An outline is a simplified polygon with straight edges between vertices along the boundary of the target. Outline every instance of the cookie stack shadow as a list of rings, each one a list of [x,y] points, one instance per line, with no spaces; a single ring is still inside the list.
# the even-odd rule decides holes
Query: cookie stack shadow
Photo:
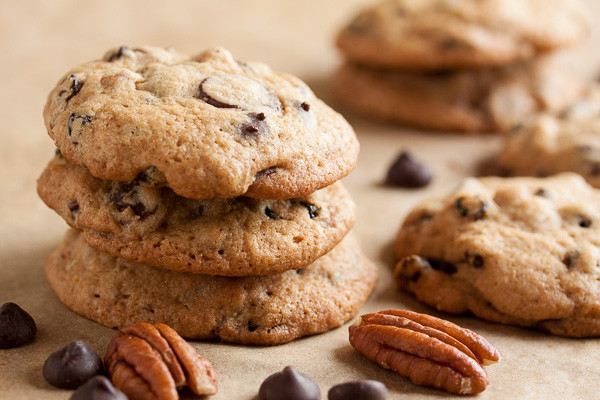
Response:
[[[578,43],[588,33],[589,23],[583,6],[577,1],[554,0],[546,2],[514,0],[450,2],[438,0],[415,2],[400,0],[383,0],[361,11],[338,35],[337,44],[347,61],[333,76],[333,92],[342,105],[367,116],[430,129],[470,133],[508,131],[533,115],[542,112],[557,114],[564,112],[584,91],[586,84],[559,60],[550,54]]]
[[[216,48],[190,58],[173,50],[146,46],[137,48],[122,47],[108,52],[103,59],[87,63],[69,72],[50,94],[44,112],[46,126],[58,149],[38,181],[38,195],[72,227],[46,262],[46,276],[59,299],[73,311],[110,327],[122,327],[137,322],[166,323],[188,339],[216,339],[236,343],[272,345],[335,328],[355,316],[374,288],[378,275],[375,266],[365,258],[350,231],[354,223],[356,207],[340,180],[355,167],[359,145],[348,123],[321,101],[297,77],[273,72],[264,64],[236,61],[227,50]]]

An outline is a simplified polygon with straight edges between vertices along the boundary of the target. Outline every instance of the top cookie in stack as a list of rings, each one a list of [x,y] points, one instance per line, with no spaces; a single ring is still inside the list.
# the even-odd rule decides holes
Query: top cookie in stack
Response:
[[[367,115],[428,128],[471,132],[507,130],[533,113],[543,111],[560,112],[566,108],[580,95],[584,85],[575,77],[570,75],[557,63],[547,59],[546,55],[555,50],[571,46],[586,36],[589,22],[580,3],[568,0],[416,0],[384,0],[363,11],[339,33],[337,44],[349,61],[336,74],[334,86],[337,97],[345,104]]]
[[[75,311],[109,326],[122,326],[138,321],[167,323],[189,338],[216,338],[241,343],[274,344],[331,329],[354,316],[377,282],[377,272],[350,237],[341,243],[354,224],[356,207],[347,191],[338,181],[355,167],[359,148],[355,134],[345,119],[316,97],[306,84],[294,76],[274,72],[264,64],[236,61],[229,52],[219,47],[191,57],[167,49],[151,47],[121,48],[109,52],[102,58],[71,70],[50,93],[44,112],[47,130],[59,149],[38,181],[39,196],[73,228],[46,262],[46,275],[59,298]],[[297,301],[306,303],[300,311]]]

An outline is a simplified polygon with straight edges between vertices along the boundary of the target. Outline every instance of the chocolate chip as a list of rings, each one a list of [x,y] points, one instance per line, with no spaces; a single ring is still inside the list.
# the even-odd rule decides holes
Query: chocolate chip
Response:
[[[129,50],[130,49],[126,46],[121,46],[117,51],[107,55],[105,59],[109,62],[113,62],[113,61],[122,57],[125,51]]]
[[[429,264],[433,269],[450,275],[456,273],[457,271],[457,267],[452,263],[442,260],[430,258],[426,258],[426,259]]]
[[[228,108],[239,109],[238,105],[225,103],[215,99],[208,95],[208,93],[204,91],[204,86],[211,77],[207,77],[201,82],[199,86],[199,93],[198,98],[203,101],[217,108]]]
[[[266,123],[265,124],[266,117],[264,113],[249,113],[248,116],[251,120],[247,123],[244,123],[241,127],[241,132],[247,135],[255,136],[264,135],[268,131],[268,127]]]
[[[578,259],[580,255],[580,251],[578,250],[573,250],[566,253],[562,261],[568,269],[572,267],[576,264]]]
[[[79,211],[80,207],[79,203],[77,200],[73,200],[69,202],[67,206],[68,208],[71,212],[75,212]]]
[[[44,363],[42,373],[47,382],[56,387],[68,389],[73,389],[78,387],[94,376],[100,374],[104,368],[101,360],[96,353],[83,342],[78,340],[73,342],[51,354]]]
[[[34,340],[36,332],[36,324],[32,317],[24,310],[15,303],[9,302],[0,306],[0,349],[5,349],[19,347],[28,344]]]
[[[68,400],[128,400],[127,396],[113,386],[111,382],[105,376],[95,376],[79,387],[71,396]]]
[[[384,384],[381,382],[373,380],[363,380],[359,381],[354,381],[342,383],[334,386],[328,391],[328,400],[386,400],[388,397],[388,392]]]
[[[265,215],[270,219],[274,220],[278,220],[283,219],[283,217],[274,212],[272,209],[267,206],[264,210]]]
[[[467,250],[465,253],[465,258],[469,264],[470,264],[475,268],[482,268],[484,264],[484,260],[482,256],[479,254],[470,254]]]
[[[302,275],[304,272],[304,268],[299,268],[301,269],[298,269],[295,271],[297,275]]]
[[[310,217],[312,219],[316,218],[319,214],[320,208],[313,204],[305,202],[301,202],[300,204],[307,209]]]
[[[153,166],[148,168],[140,173],[138,175],[135,179],[136,182],[144,184],[150,186],[154,186],[156,187],[165,185],[167,181],[165,175],[156,167]]]
[[[534,195],[547,198],[548,196],[549,198],[549,193],[546,189],[542,188],[539,188],[534,194]]]
[[[394,186],[409,188],[418,188],[423,187],[430,183],[433,176],[431,170],[427,167],[415,161],[410,154],[406,152],[402,152],[387,171],[386,184]]]
[[[585,228],[589,228],[592,224],[592,220],[588,217],[582,215],[578,215],[577,218],[577,222],[580,227]]]
[[[248,320],[248,330],[249,332],[253,332],[260,327],[259,326],[259,325],[254,322],[250,320],[249,322]]]
[[[487,214],[489,208],[489,204],[485,201],[477,197],[460,197],[454,201],[454,207],[457,209],[461,216],[466,217],[471,217],[475,220],[479,220],[484,218]]]
[[[600,175],[600,163],[596,163],[592,164],[590,169],[590,173],[592,176],[596,176]]]
[[[312,379],[306,375],[298,372],[292,366],[286,366],[283,371],[271,375],[261,384],[258,396],[259,400],[321,400],[321,393],[318,384]]]
[[[310,104],[306,103],[307,102],[302,102],[300,106],[304,111],[308,112],[310,109]]]
[[[444,51],[450,51],[463,50],[470,47],[468,43],[462,40],[455,38],[449,38],[439,43],[439,48]]]
[[[80,81],[76,75],[75,74],[71,74],[67,79],[71,81],[70,89],[66,90],[61,90],[58,94],[59,98],[66,94],[65,102],[67,103],[75,96],[79,93],[82,88],[84,84],[84,82]]]
[[[138,184],[134,181],[127,182],[121,183],[114,186],[109,194],[109,200],[119,212],[122,212],[129,208],[133,211],[133,213],[143,219],[153,214],[157,209],[148,209],[137,197],[137,190]]]
[[[73,112],[69,117],[67,124],[68,135],[70,139],[74,144],[78,144],[78,140],[82,133],[82,130],[84,126],[92,121],[92,117],[85,115],[77,115]],[[78,124],[79,125],[77,130],[75,131],[75,135],[73,134],[74,130],[74,126],[76,129]]]

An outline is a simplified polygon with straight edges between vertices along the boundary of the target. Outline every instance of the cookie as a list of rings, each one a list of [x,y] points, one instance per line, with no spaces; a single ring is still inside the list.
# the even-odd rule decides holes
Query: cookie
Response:
[[[154,183],[169,187],[180,196],[197,199],[226,198],[244,195],[255,198],[275,199],[300,197],[327,186],[341,178],[353,169],[356,163],[359,146],[353,130],[344,118],[318,99],[306,84],[292,75],[274,72],[266,64],[236,61],[226,49],[216,48],[191,57],[166,49],[144,46],[137,48],[123,47],[110,51],[100,60],[81,65],[68,73],[50,93],[44,111],[47,130],[65,157],[73,163],[87,167],[94,176],[105,180],[130,181],[140,176],[153,178]]]
[[[468,132],[505,131],[520,123],[534,113],[543,111],[557,113],[562,112],[581,95],[584,85],[580,79],[565,69],[555,60],[544,60],[538,62],[493,69],[466,70],[426,73],[372,68],[349,63],[342,66],[333,76],[333,90],[339,102],[364,115],[401,123],[433,129]]]
[[[539,176],[546,176],[568,171],[580,174],[594,187],[600,188],[600,91],[597,87],[590,95],[575,104],[561,118],[549,116],[542,116],[527,124],[523,125],[506,136],[503,146],[497,158],[498,171],[504,175]]]
[[[418,299],[439,310],[460,314],[469,313],[491,321],[537,328],[558,335],[577,337],[600,336],[600,191],[589,186],[580,176],[569,172],[546,178],[469,178],[451,195],[443,199],[433,199],[415,208],[407,217],[396,238],[395,249],[399,262],[396,268],[396,277],[402,288],[416,295]]]
[[[565,0],[463,0],[456,1],[440,0],[383,0],[361,12],[338,34],[337,45],[347,58],[358,63],[406,69],[437,70],[456,68],[498,66],[532,59],[537,56],[555,49],[571,45],[585,37],[589,29],[589,21],[581,2]]]
[[[46,275],[53,289],[62,302],[77,313],[111,327],[122,327],[138,321],[168,324],[183,336],[190,339],[218,339],[229,342],[266,345],[284,343],[299,337],[323,332],[336,327],[355,316],[372,291],[377,281],[377,268],[364,257],[356,242],[350,235],[329,253],[303,269],[270,275],[238,278],[222,277],[173,272],[116,258],[87,246],[80,231],[69,230],[62,244],[47,258]]]
[[[178,196],[170,188],[153,186],[142,179],[125,182],[114,182],[94,178],[85,167],[76,166],[58,154],[49,164],[38,181],[38,191],[41,198],[71,226],[84,232],[85,240],[92,246],[115,256],[176,271],[229,276],[259,275],[300,268],[310,263],[330,250],[345,236],[354,223],[356,208],[350,196],[340,182],[303,197],[283,200],[261,200],[244,197],[200,200],[188,199]]]

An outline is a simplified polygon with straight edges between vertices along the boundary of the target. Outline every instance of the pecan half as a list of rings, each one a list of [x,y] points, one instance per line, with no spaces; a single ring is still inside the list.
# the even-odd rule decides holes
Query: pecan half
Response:
[[[217,376],[210,362],[198,355],[194,349],[171,328],[163,324],[151,325],[147,323],[136,323],[120,330],[110,341],[105,357],[105,365],[114,385],[122,391],[132,400],[142,399],[175,400],[179,398],[177,389],[186,385],[197,395],[211,395],[217,393]]]
[[[499,351],[480,335],[447,321],[427,315],[405,310],[387,310],[376,313],[363,315],[356,324],[349,328],[349,340],[354,348],[369,359],[386,369],[390,369],[408,378],[416,384],[431,386],[460,394],[475,394],[484,391],[489,382],[488,375],[482,366],[499,361],[501,357]]]

